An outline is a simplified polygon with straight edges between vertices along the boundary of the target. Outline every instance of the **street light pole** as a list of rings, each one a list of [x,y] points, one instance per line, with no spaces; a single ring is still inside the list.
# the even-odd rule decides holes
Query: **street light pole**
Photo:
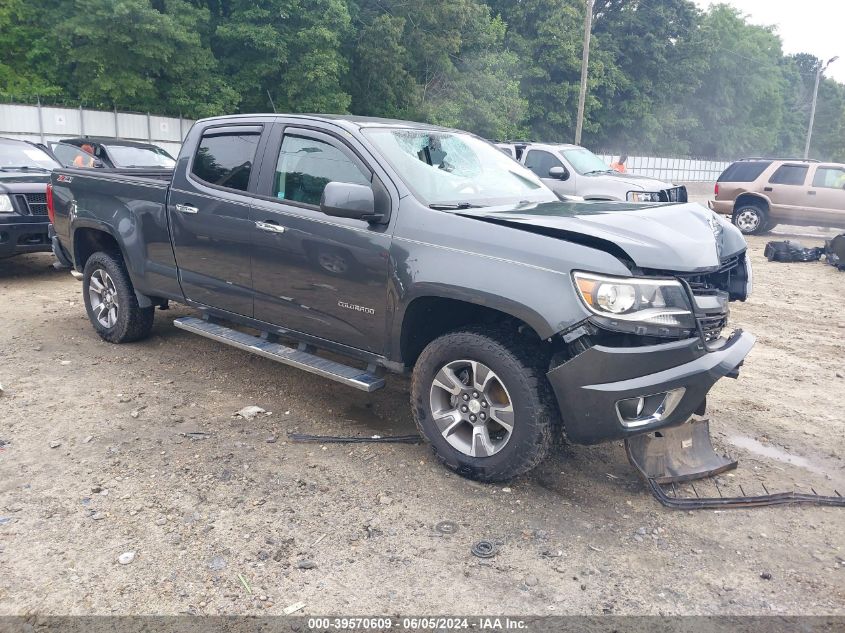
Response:
[[[585,0],[586,12],[584,30],[584,37],[582,57],[581,78],[575,137],[575,144],[580,146],[582,134],[587,85],[589,56],[593,10],[595,0]]]
[[[837,60],[838,56],[829,59],[825,64],[820,64],[816,75],[809,124],[804,154],[805,159],[809,157],[815,114],[817,103],[818,92],[820,81],[822,75],[829,65]]]

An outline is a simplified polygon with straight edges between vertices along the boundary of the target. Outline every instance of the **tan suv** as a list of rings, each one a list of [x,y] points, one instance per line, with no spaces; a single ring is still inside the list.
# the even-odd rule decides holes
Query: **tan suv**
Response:
[[[709,207],[718,213],[731,216],[733,223],[745,234],[759,234],[770,230],[778,224],[845,227],[845,165],[800,159],[768,159],[752,158],[738,161],[729,166],[720,176],[715,186],[715,200],[709,202]]]

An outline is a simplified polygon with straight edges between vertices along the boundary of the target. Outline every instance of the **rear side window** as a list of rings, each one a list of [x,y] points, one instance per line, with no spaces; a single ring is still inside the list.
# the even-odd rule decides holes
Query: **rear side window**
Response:
[[[797,185],[803,185],[805,181],[808,170],[808,165],[798,165],[784,164],[777,169],[768,182],[772,184]]]
[[[193,162],[192,171],[193,175],[205,182],[214,185],[243,191],[247,190],[261,132],[254,131],[244,132],[233,131],[229,127],[226,133],[217,133],[213,130],[206,132],[201,139]]]
[[[842,189],[845,188],[845,169],[838,167],[819,167],[816,172],[813,182],[813,187]]]
[[[772,163],[771,161],[742,161],[731,164],[719,177],[718,182],[752,182],[758,178]]]

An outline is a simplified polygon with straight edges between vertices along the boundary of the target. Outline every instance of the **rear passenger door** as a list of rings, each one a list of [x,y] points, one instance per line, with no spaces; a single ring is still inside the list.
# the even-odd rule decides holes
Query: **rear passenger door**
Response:
[[[370,224],[363,220],[332,217],[321,212],[319,205],[325,185],[333,181],[365,185],[373,187],[377,211],[389,217],[391,200],[384,183],[349,141],[328,129],[319,130],[279,125],[268,145],[257,198],[253,202],[254,223],[252,248],[256,319],[355,348],[381,353],[384,347],[387,301],[388,256],[390,241],[387,224]]]
[[[812,184],[808,192],[810,199],[813,203],[819,221],[826,225],[845,226],[845,167],[830,165],[818,165],[812,178]]]
[[[189,300],[240,315],[253,317],[251,246],[253,224],[250,216],[251,190],[257,178],[255,163],[262,141],[263,125],[226,125],[205,128],[197,142],[197,150],[188,160],[187,169],[183,166],[181,157],[175,173],[168,206],[173,247],[179,270],[182,290]]]

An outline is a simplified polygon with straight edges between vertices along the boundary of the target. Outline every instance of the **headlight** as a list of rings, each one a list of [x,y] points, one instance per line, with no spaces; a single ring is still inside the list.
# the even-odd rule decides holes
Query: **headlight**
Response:
[[[660,202],[661,200],[659,192],[647,192],[629,191],[627,194],[627,201],[632,202]]]
[[[13,213],[14,211],[12,205],[11,200],[9,196],[4,194],[0,194],[0,213]]]
[[[681,328],[695,328],[695,322],[685,290],[678,281],[627,277],[613,277],[577,272],[573,274],[580,296],[590,311],[613,321],[634,322],[658,327]]]

